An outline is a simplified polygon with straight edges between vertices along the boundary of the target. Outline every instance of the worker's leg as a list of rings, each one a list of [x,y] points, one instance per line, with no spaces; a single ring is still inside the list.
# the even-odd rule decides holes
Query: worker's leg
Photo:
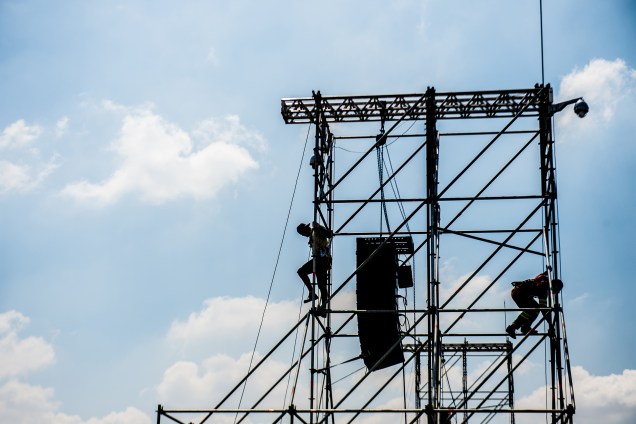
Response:
[[[328,297],[328,289],[327,285],[328,281],[328,272],[330,265],[330,259],[327,257],[318,257],[317,260],[317,284],[320,292],[321,304],[325,308]]]
[[[309,275],[313,274],[313,259],[308,261],[304,265],[299,268],[297,272],[299,276],[307,288],[308,292],[308,297],[304,302],[311,301],[315,296],[314,292]]]
[[[520,329],[523,334],[529,331],[533,321],[535,320],[538,314],[539,310],[535,310],[531,311],[522,311],[511,325],[513,329]],[[540,306],[531,295],[527,294],[524,290],[516,288],[512,290],[511,296],[519,308],[539,308]]]

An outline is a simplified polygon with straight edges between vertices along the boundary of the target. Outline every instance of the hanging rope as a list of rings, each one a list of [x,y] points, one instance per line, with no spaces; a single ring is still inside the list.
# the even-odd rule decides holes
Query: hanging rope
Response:
[[[380,188],[381,201],[380,222],[380,234],[382,234],[382,220],[383,214],[387,229],[390,234],[391,230],[388,217],[387,208],[385,200],[385,194],[383,180],[383,158],[384,146],[380,144],[376,149],[377,157],[378,169]]]
[[[397,177],[394,177],[390,182],[395,198],[401,199],[401,193],[400,193],[397,181]],[[386,150],[386,154],[388,161],[389,169],[392,174],[394,174],[394,170],[388,148]],[[403,203],[402,201],[397,202],[402,218],[406,220],[406,215]],[[408,222],[406,222],[406,227],[408,232],[411,232],[410,227]]]
[[[282,235],[274,268],[271,279],[265,304],[259,325],[256,338],[252,352],[248,369],[248,374],[251,371],[255,354],[269,302],[277,270],[288,225],[296,192],[301,170],[303,164],[311,127],[311,125],[309,125],[305,143],[303,149],[301,158],[294,186]],[[237,409],[240,409],[247,384],[247,379],[246,379],[242,389]],[[236,423],[237,413],[235,416],[234,423]]]
[[[390,155],[389,150],[387,145],[386,154],[388,161],[388,168],[391,174],[394,175],[390,182],[393,192],[395,199],[402,199],[394,169]],[[411,232],[409,223],[406,220],[407,215],[402,201],[397,202],[400,213],[403,220],[406,221],[406,227],[408,232]],[[415,289],[413,287],[412,293],[413,311],[417,310],[416,293]],[[416,261],[412,261],[411,266],[411,272],[413,277],[413,281],[415,281],[416,267]],[[416,312],[413,312],[413,320],[416,321]],[[414,125],[412,124],[403,134],[403,135]],[[404,299],[405,306],[406,306],[407,300],[406,296]],[[407,291],[407,297],[408,295],[408,288]]]

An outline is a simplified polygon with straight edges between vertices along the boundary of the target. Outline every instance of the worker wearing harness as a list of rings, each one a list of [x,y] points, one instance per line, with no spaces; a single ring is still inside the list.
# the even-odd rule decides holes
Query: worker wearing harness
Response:
[[[513,288],[511,292],[512,298],[518,307],[523,308],[546,308],[550,287],[547,271],[538,275],[532,279],[512,282]],[[510,337],[516,338],[515,330],[519,329],[522,335],[530,333],[532,324],[539,314],[539,310],[522,311],[516,319],[505,329]],[[563,288],[563,283],[558,278],[551,281],[553,293],[557,294]],[[534,298],[538,298],[538,303]],[[545,315],[546,311],[542,311]]]
[[[314,273],[314,258],[316,261],[316,278],[318,287],[320,292],[321,306],[324,307],[328,298],[327,277],[327,273],[331,266],[330,243],[332,236],[332,232],[314,221],[313,225],[305,224],[298,225],[297,232],[302,235],[309,238],[308,243],[312,251],[312,258],[298,269],[298,274],[308,290],[308,297],[304,300],[305,304],[317,298],[309,278],[310,274]]]

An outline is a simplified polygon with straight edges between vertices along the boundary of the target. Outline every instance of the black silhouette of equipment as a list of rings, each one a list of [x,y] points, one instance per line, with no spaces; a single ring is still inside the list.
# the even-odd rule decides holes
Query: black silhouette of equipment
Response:
[[[398,263],[398,254],[413,254],[413,242],[411,237],[396,237],[389,239],[377,237],[373,238],[358,238],[356,255],[358,268],[356,293],[357,297],[358,321],[358,331],[361,348],[361,355],[367,368],[371,371],[382,369],[403,362],[404,360],[399,328],[396,293],[396,288],[398,281],[398,273],[412,285],[412,277],[410,273],[410,267],[400,267]]]

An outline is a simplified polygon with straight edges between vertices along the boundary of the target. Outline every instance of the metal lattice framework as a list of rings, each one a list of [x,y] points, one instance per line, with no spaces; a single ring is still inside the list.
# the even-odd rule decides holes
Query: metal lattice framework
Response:
[[[436,93],[433,104],[427,105],[427,94],[411,94],[364,96],[326,97],[320,96],[320,102],[316,102],[316,96],[309,98],[282,99],[281,112],[286,124],[314,123],[318,110],[322,118],[327,122],[348,122],[414,120],[425,119],[427,112],[427,108],[434,107],[436,119],[450,119],[512,117],[523,110],[525,115],[538,115],[540,104],[535,90],[508,90],[498,91]]]
[[[575,407],[565,324],[559,296],[551,294],[531,332],[513,341],[504,330],[508,316],[529,310],[511,306],[507,283],[537,269],[549,271],[550,280],[560,278],[556,180],[552,121],[555,110],[550,86],[536,85],[533,89],[494,91],[438,93],[432,87],[422,94],[328,97],[316,92],[309,98],[282,99],[281,112],[286,124],[311,124],[315,131],[312,170],[314,180],[313,219],[333,231],[334,266],[329,275],[330,296],[324,317],[315,303],[279,341],[211,410],[174,410],[159,406],[157,419],[180,423],[231,422],[296,422],[309,423],[374,422],[374,416],[406,423],[513,422],[521,414],[529,414],[554,423],[572,423]],[[348,302],[360,266],[352,263],[351,239],[358,237],[379,237],[379,248],[395,239],[413,238],[414,245],[401,251],[400,263],[413,265],[414,288],[396,291],[400,321],[399,347],[404,353],[404,363],[380,370],[360,368],[360,356],[355,356],[357,315],[396,312],[359,310]],[[295,340],[303,340],[289,365],[263,385],[262,372]],[[517,395],[536,388],[545,385],[546,403],[516,406]],[[251,384],[261,391],[251,397],[249,407],[234,406],[242,387]],[[546,380],[539,382],[521,371],[526,366],[540,367]],[[281,401],[285,381],[295,389]],[[369,168],[379,173],[378,182],[369,181]],[[344,132],[355,125],[355,133],[334,134],[334,128]],[[389,150],[400,158],[395,168]],[[405,300],[412,294],[411,307]]]

